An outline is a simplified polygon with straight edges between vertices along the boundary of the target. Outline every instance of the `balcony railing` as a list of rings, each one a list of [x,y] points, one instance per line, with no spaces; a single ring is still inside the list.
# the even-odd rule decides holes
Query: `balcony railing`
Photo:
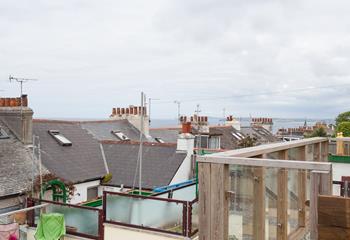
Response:
[[[160,232],[188,237],[192,236],[198,232],[198,199],[194,199],[193,201],[189,201],[157,197],[153,197],[112,192],[104,192],[103,200],[104,222],[111,224]]]
[[[327,163],[328,151],[328,140],[324,138],[314,138],[289,142],[271,144],[236,150],[199,157],[199,240],[214,239],[218,240],[235,239],[252,239],[256,240],[271,239],[301,239],[303,235],[310,234],[311,239],[317,239],[317,214],[318,194],[332,194],[332,165]]]
[[[60,213],[64,215],[65,222],[66,226],[66,233],[72,235],[90,239],[102,240],[104,235],[103,224],[103,210],[96,208],[83,206],[67,204],[51,201],[29,198],[27,201],[27,207],[31,207],[44,204],[48,204],[38,209],[28,211],[28,225],[31,227],[36,227],[40,218],[41,212],[50,213]]]

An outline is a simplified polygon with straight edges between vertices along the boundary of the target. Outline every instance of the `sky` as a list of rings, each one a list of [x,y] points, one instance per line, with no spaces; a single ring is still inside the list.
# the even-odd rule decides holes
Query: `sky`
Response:
[[[24,90],[29,96],[30,107],[35,111],[35,118],[107,118],[111,112],[112,107],[123,107],[140,104],[140,92],[144,91],[147,98],[159,99],[152,102],[152,118],[175,118],[178,110],[174,100],[181,101],[180,110],[182,114],[193,115],[198,103],[202,115],[219,117],[228,114],[240,117],[248,116],[298,118],[334,118],[340,112],[349,110],[350,68],[350,1],[346,0],[190,0],[134,0],[130,1],[112,0],[32,0],[0,0],[0,96],[19,96],[19,84],[7,80],[10,74],[16,77],[35,78],[39,80],[24,83]]]

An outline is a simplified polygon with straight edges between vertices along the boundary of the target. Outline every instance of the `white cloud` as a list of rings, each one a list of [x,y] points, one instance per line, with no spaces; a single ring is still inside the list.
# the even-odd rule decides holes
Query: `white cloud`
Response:
[[[95,1],[79,0],[47,1],[18,1],[2,0],[0,4],[0,80],[0,88],[7,90],[2,94],[13,95],[18,93],[18,87],[5,81],[9,74],[40,78],[39,82],[27,83],[25,88],[30,95],[30,100],[37,116],[60,117],[106,117],[113,106],[137,104],[140,90],[144,90],[150,97],[161,98],[166,104],[155,104],[153,111],[154,117],[173,117],[177,114],[175,105],[171,102],[176,99],[184,101],[182,110],[188,114],[194,111],[196,103],[200,103],[203,111],[221,116],[222,108],[242,116],[252,113],[262,115],[296,117],[333,117],[348,105],[347,95],[349,87],[331,88],[289,93],[290,90],[314,86],[328,86],[349,83],[350,34],[348,34],[350,2],[342,0],[336,2],[328,0],[316,1],[289,0],[285,1],[269,0],[265,1],[211,0],[186,0],[115,1],[109,0]],[[286,91],[285,94],[259,94],[259,93]],[[247,94],[250,97],[236,97]]]

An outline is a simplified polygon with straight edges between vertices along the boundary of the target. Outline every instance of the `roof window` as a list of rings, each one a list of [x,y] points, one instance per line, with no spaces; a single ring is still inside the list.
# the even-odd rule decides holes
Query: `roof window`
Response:
[[[159,143],[165,143],[165,142],[162,138],[158,137],[155,137],[155,140]]]
[[[49,130],[48,133],[62,146],[72,146],[72,142],[69,140],[57,130]]]
[[[243,138],[239,136],[239,135],[234,132],[232,132],[233,137],[237,139],[238,140],[242,140]]]
[[[0,129],[0,139],[8,139],[9,137],[5,130],[1,128]]]
[[[118,131],[113,131],[113,130],[110,132],[121,140],[123,141],[127,141],[131,139],[130,138],[122,132],[117,130]]]

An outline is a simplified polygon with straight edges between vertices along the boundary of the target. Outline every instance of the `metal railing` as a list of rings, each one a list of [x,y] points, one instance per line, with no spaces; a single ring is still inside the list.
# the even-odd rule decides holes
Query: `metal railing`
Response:
[[[28,211],[27,216],[28,225],[35,228],[40,220],[40,215],[43,209],[45,213],[62,213],[64,216],[66,227],[66,233],[72,235],[89,239],[104,240],[103,211],[104,210],[96,208],[84,206],[68,204],[52,201],[31,198],[27,198],[27,207],[33,209]]]
[[[103,206],[104,218],[103,222],[116,225],[148,230],[170,234],[189,237],[195,235],[198,231],[198,199],[194,199],[193,201],[188,201],[156,197],[136,195],[121,193],[103,191]]]
[[[272,238],[284,240],[290,238],[295,239],[309,230],[312,239],[317,239],[317,214],[318,194],[332,194],[332,165],[327,163],[328,151],[328,138],[313,138],[290,142],[270,144],[225,152],[199,157],[199,239],[214,239],[221,240],[231,237],[241,239],[252,239],[256,240]],[[276,195],[278,199],[268,198],[269,194]],[[268,186],[269,191],[265,191]]]

